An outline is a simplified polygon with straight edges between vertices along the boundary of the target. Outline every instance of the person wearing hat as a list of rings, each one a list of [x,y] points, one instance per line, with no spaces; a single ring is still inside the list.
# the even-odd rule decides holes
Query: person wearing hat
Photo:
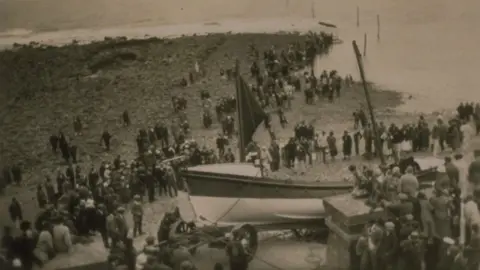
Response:
[[[112,211],[114,212],[110,212],[106,218],[106,230],[108,237],[110,240],[110,246],[111,248],[116,247],[120,239],[119,224],[117,224],[116,217],[117,211]]]
[[[66,253],[70,252],[73,246],[72,240],[72,236],[70,230],[64,223],[64,219],[60,216],[57,217],[59,218],[55,220],[54,225],[52,230],[53,244],[54,248],[57,253]]]
[[[141,183],[143,183],[145,188],[146,188],[147,193],[149,202],[154,202],[155,200],[155,184],[154,177],[151,172],[151,171],[143,167],[141,167],[138,172],[138,177]]]
[[[435,181],[433,186],[436,192],[442,192],[449,193],[449,192],[453,186],[452,187],[451,180],[448,176],[444,175],[439,175]]]
[[[183,246],[175,246],[175,244],[171,253],[171,265],[172,265],[174,269],[182,269],[181,266],[183,264],[185,265],[192,261],[192,256],[187,248]]]
[[[449,133],[450,145],[452,149],[454,152],[458,150],[460,150],[461,144],[461,135],[460,130],[459,130],[455,121],[451,121],[448,129]]]
[[[430,241],[433,241],[433,238],[437,237],[435,229],[435,224],[433,218],[432,211],[433,213],[433,208],[431,204],[424,193],[420,192],[418,195],[418,200],[421,208],[420,213],[421,218],[420,219],[422,226],[421,225],[422,231],[422,235],[427,239]]]
[[[431,133],[431,139],[432,139],[431,143],[433,151],[433,156],[436,157],[438,156],[439,152],[443,150],[443,145],[440,144],[440,126],[442,123],[443,122],[439,119],[437,119],[437,121],[432,128]]]
[[[458,166],[453,162],[451,157],[445,157],[444,160],[445,171],[448,177],[450,186],[452,188],[458,188],[459,186],[460,176],[460,172]]]
[[[469,121],[464,120],[466,121],[462,121],[462,125],[460,127],[461,136],[462,140],[462,153],[466,154],[470,152],[472,150],[471,148],[471,144],[472,138],[475,134],[476,133]]]
[[[53,239],[52,235],[49,230],[49,225],[45,224],[44,224],[41,229],[40,233],[39,233],[36,245],[34,250],[33,253],[36,259],[40,261],[42,265],[43,264],[53,257],[54,253],[55,253],[53,243]]]
[[[17,270],[23,269],[23,265],[21,259],[17,258],[14,258],[12,261],[12,269],[16,270],[19,269]]]
[[[480,213],[478,209],[478,207],[480,200],[480,189],[476,189],[473,191],[473,195],[469,195],[463,200],[463,204],[462,204],[464,216],[465,224],[466,228],[471,228],[474,226],[480,226]],[[469,233],[471,229],[466,229],[466,233],[465,237],[467,242],[469,241],[470,237]]]
[[[131,211],[133,218],[133,237],[135,237],[138,235],[142,235],[143,233],[142,226],[142,222],[144,213],[143,206],[141,201],[141,197],[139,195],[135,195],[133,199],[134,199],[131,209]]]
[[[466,231],[470,231],[469,235],[465,249],[467,252],[466,256],[469,264],[472,267],[469,269],[479,269],[480,263],[480,225],[476,224],[474,224]]]
[[[129,227],[126,221],[125,215],[125,211],[126,211],[124,207],[121,206],[117,208],[117,213],[115,217],[116,221],[116,222],[118,225],[118,231],[120,239],[122,242],[127,236],[129,231]]]
[[[392,202],[386,202],[386,209],[396,216],[396,217],[400,217],[404,216],[413,212],[413,204],[409,199],[407,195],[403,193],[399,193],[401,194],[398,194],[398,200],[400,201]]]
[[[350,158],[352,154],[352,149],[353,143],[351,135],[345,130],[343,135],[342,138],[342,142],[343,142],[342,146],[342,150],[344,158],[343,159],[345,160],[350,159]]]
[[[423,262],[423,253],[424,255],[422,241],[419,235],[418,231],[414,230],[408,235],[407,239],[402,240],[399,246],[400,248],[399,265],[398,269],[421,270]]]
[[[459,253],[460,249],[458,245],[456,245],[455,240],[449,237],[444,237],[442,240],[443,247],[441,250],[439,257],[439,261],[437,265],[437,269],[440,270],[452,270],[455,258]]]
[[[397,199],[398,193],[398,187],[399,183],[398,182],[398,178],[394,176],[392,170],[388,169],[387,169],[385,173],[383,187],[383,195],[386,201],[394,201]]]
[[[474,161],[469,164],[468,169],[468,181],[474,184],[480,184],[480,158],[477,157]]]
[[[433,209],[433,219],[435,226],[435,231],[440,238],[447,237],[452,237],[452,228],[451,230],[452,218],[450,211],[452,202],[449,196],[443,192],[434,192],[434,195],[430,199],[430,203]]]
[[[236,230],[232,232],[233,236],[232,240],[228,241],[226,249],[227,255],[229,259],[229,263],[230,267],[231,270],[246,270],[248,267],[248,261],[249,255],[245,249],[241,241],[238,230]]]
[[[366,240],[366,245],[365,249],[361,255],[360,268],[362,270],[379,269],[383,269],[382,258],[383,252],[380,248],[383,239],[384,233],[383,229],[375,225],[373,225],[370,230],[370,232]]]
[[[262,146],[261,149],[259,158],[261,171],[262,169],[264,174],[264,175],[268,175],[268,174],[270,170],[270,163],[272,162],[272,158],[267,148],[268,147]]]
[[[399,182],[399,192],[404,193],[410,197],[416,197],[417,193],[419,189],[419,183],[417,178],[414,174],[414,170],[410,165],[406,170],[404,175],[401,176]]]
[[[387,269],[393,269],[397,263],[398,255],[398,247],[399,243],[397,235],[395,229],[395,223],[389,221],[384,224],[384,234],[381,241],[379,250],[381,251],[380,257],[382,264]]]
[[[164,165],[161,163],[157,163],[155,166],[153,171],[155,180],[158,184],[159,185],[158,190],[158,195],[161,196],[166,195],[167,193],[167,185],[165,177],[166,171],[165,173]]]
[[[225,147],[228,143],[228,139],[220,132],[219,132],[216,139],[216,146],[218,150],[218,153],[219,157],[223,157],[223,156],[225,152]]]
[[[100,203],[96,205],[95,211],[95,215],[94,226],[97,232],[98,231],[101,235],[102,241],[103,243],[105,248],[109,248],[109,237],[107,229],[107,215],[108,217],[107,209],[105,205]]]
[[[187,261],[183,261],[180,265],[179,269],[182,270],[196,270],[196,268],[194,264],[189,260],[185,260]]]
[[[169,192],[170,197],[177,197],[178,195],[178,191],[176,178],[174,169],[170,165],[166,167],[166,172],[165,176],[167,184],[168,194]]]

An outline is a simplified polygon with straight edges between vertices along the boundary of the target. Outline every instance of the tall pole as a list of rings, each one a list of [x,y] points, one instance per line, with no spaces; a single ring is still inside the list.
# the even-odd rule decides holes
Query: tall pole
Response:
[[[358,28],[360,25],[360,20],[359,16],[360,18],[359,6],[357,6],[356,9],[356,24]]]
[[[236,96],[237,118],[239,133],[239,158],[240,162],[245,162],[246,155],[245,154],[246,147],[245,145],[244,136],[242,135],[243,127],[243,122],[241,118],[243,114],[242,115],[243,105],[243,99],[240,92],[240,86],[241,88],[240,81],[240,69],[239,65],[240,65],[238,58],[235,62],[235,68]]]
[[[367,35],[365,32],[364,37],[364,43],[363,50],[363,54],[364,58],[366,56],[367,48]]]
[[[374,135],[374,139],[376,151],[380,158],[381,164],[385,164],[385,159],[381,150],[381,145],[374,113],[373,110],[366,80],[363,65],[362,57],[360,53],[359,49],[356,43],[356,41],[352,41],[352,44],[357,61],[364,90],[367,104],[372,124],[373,131]]]
[[[312,17],[314,20],[315,16],[315,12],[314,1],[312,0],[311,3],[311,11]]]
[[[377,13],[377,39],[379,42],[380,38],[380,17]]]

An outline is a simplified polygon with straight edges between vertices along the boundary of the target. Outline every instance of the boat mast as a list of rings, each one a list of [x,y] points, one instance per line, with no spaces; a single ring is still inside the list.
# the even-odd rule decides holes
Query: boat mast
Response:
[[[370,116],[374,135],[374,139],[376,151],[380,158],[381,164],[384,165],[385,163],[385,159],[383,153],[381,150],[380,134],[378,134],[377,124],[375,118],[368,89],[368,85],[366,81],[362,58],[358,47],[355,40],[351,42],[352,44],[357,61],[362,82],[365,94],[365,96]]]
[[[239,133],[240,134],[239,139],[239,151],[240,159],[239,157],[240,162],[245,162],[247,152],[245,153],[246,150],[245,139],[242,132],[244,127],[243,126],[243,122],[241,118],[243,114],[243,103],[244,101],[240,92],[240,86],[241,88],[240,81],[241,77],[240,76],[240,63],[238,59],[235,60],[235,70],[236,92],[236,102],[237,108],[236,110],[238,123]],[[260,175],[262,179],[264,176],[264,169],[263,164],[261,158],[261,152],[258,156],[259,159]]]
[[[238,125],[239,133],[239,161],[241,162],[245,162],[246,155],[245,154],[246,146],[245,144],[244,137],[241,132],[243,129],[243,121],[239,118],[242,116],[243,102],[242,98],[241,97],[239,81],[240,71],[239,65],[240,65],[238,58],[235,61],[235,70],[236,92],[236,109]]]

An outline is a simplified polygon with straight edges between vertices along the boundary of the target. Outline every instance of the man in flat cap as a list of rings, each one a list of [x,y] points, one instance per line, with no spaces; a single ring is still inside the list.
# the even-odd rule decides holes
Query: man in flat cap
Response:
[[[385,228],[383,237],[380,245],[381,255],[381,262],[385,269],[390,270],[394,270],[397,263],[398,255],[398,244],[399,244],[395,229],[394,223],[390,221],[385,223],[384,228]]]
[[[143,234],[142,226],[142,222],[144,213],[143,206],[142,204],[140,195],[135,195],[131,210],[131,211],[133,218],[133,237]]]
[[[117,208],[117,213],[116,217],[115,217],[118,228],[118,234],[121,241],[123,241],[127,237],[129,230],[128,224],[127,224],[125,216],[124,217],[125,212],[125,208],[121,206]]]
[[[435,226],[435,230],[440,238],[447,237],[452,237],[451,223],[452,225],[452,217],[450,213],[451,206],[452,202],[448,194],[444,192],[435,191],[433,196],[429,199],[433,209],[433,218]]]
[[[116,247],[120,238],[119,235],[119,227],[117,223],[116,218],[117,211],[114,211],[109,214],[106,219],[106,225],[108,237],[111,239],[110,247]]]

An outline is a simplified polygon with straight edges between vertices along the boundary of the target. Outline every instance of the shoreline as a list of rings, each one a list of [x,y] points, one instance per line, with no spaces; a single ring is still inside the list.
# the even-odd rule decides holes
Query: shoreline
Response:
[[[317,32],[321,31],[333,34],[338,39],[338,32],[342,29],[323,26],[321,18],[302,18],[288,17],[286,18],[269,18],[261,20],[255,19],[235,19],[216,21],[207,21],[194,23],[153,25],[138,26],[112,27],[96,29],[76,29],[45,32],[37,32],[26,29],[11,29],[11,32],[17,32],[18,35],[0,36],[0,51],[11,49],[15,43],[25,45],[34,42],[44,45],[55,46],[61,46],[69,44],[75,41],[82,45],[97,41],[101,41],[106,38],[125,37],[129,39],[146,39],[154,37],[159,38],[172,39],[184,36],[203,36],[211,34],[220,34],[224,33],[239,34],[254,34],[258,33],[271,34],[285,34],[297,32],[304,33],[311,31]],[[372,82],[376,89],[387,89],[402,94],[402,104],[394,109],[399,113],[430,114],[442,114],[446,111],[451,111],[453,107],[444,108],[441,110],[436,110],[426,109],[423,105],[428,103],[430,98],[424,95],[413,94],[404,89],[394,89]],[[343,42],[345,36],[341,36],[336,42]],[[347,33],[353,31],[351,28]],[[352,76],[358,77],[356,73]],[[416,108],[424,108],[419,110]]]
[[[11,29],[21,34],[0,37],[0,50],[11,48],[14,43],[23,44],[27,44],[31,42],[37,42],[41,44],[57,46],[68,44],[75,40],[82,44],[103,40],[106,37],[113,37],[124,36],[130,39],[141,39],[150,37],[167,38],[175,38],[183,36],[188,36],[214,34],[229,33],[235,34],[248,33],[263,33],[270,34],[286,32],[296,32],[305,33],[309,31],[336,33],[337,29],[322,26],[319,19],[281,18],[283,19],[247,20],[233,20],[211,21],[197,23],[179,24],[170,24],[154,26],[132,26],[96,29],[82,29],[64,30],[48,32],[36,32],[25,29]]]
[[[139,39],[158,38],[173,39],[185,36],[203,36],[213,34],[273,34],[306,33],[310,31],[319,32],[321,31],[333,34],[337,38],[337,42],[342,43],[344,37],[338,37],[339,28],[335,27],[325,27],[321,19],[301,19],[292,17],[290,18],[270,18],[262,20],[253,19],[237,19],[217,21],[210,21],[182,24],[169,24],[153,26],[131,26],[110,28],[92,29],[78,29],[43,32],[36,32],[25,29],[12,29],[12,32],[19,32],[18,35],[0,36],[0,51],[12,49],[14,44],[27,45],[32,42],[42,45],[59,47],[70,44],[75,41],[82,45],[88,44],[94,42],[101,42],[107,38],[125,37],[128,39]],[[408,104],[417,99],[407,99],[408,93],[399,89],[391,89],[378,85],[374,81],[371,88],[380,89],[385,89],[402,94],[402,104],[393,108],[400,113],[421,113],[414,110]]]

